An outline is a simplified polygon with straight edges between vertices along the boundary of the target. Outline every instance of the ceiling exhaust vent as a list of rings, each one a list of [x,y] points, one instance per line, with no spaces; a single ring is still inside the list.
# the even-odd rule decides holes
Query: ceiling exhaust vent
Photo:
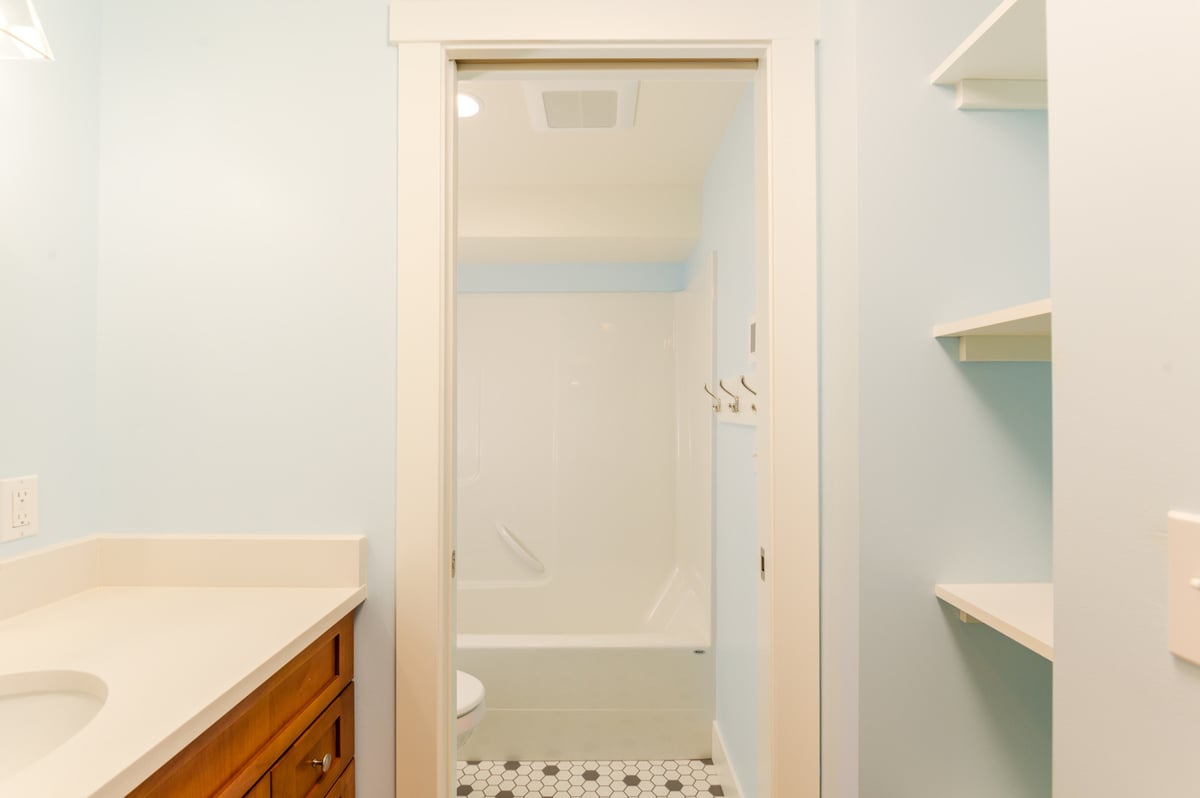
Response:
[[[593,91],[547,91],[542,93],[546,124],[551,129],[581,128],[616,128],[618,105],[618,93],[614,91]]]
[[[632,128],[635,122],[638,91],[638,81],[573,81],[556,80],[541,82],[529,82],[525,84],[526,98],[533,129],[542,131],[587,129],[592,130]]]

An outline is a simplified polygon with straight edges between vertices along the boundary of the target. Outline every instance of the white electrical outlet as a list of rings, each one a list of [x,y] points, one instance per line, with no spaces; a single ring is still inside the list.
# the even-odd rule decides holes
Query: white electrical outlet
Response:
[[[37,476],[26,476],[17,478],[0,480],[0,542],[6,542],[38,534]]]

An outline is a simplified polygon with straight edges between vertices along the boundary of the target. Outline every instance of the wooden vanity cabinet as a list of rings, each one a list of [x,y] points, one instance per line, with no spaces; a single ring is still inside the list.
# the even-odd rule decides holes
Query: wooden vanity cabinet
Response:
[[[354,751],[353,714],[354,686],[351,682],[341,694],[296,741],[270,771],[271,798],[324,798],[331,786],[347,767]]]
[[[269,776],[260,780],[245,798],[271,798],[271,782]]]
[[[354,769],[354,763],[351,761],[342,776],[326,796],[326,798],[354,798],[355,794]]]
[[[177,796],[228,798],[353,798],[354,714],[353,661],[353,617],[349,614],[280,670],[131,793],[129,798],[168,798]]]

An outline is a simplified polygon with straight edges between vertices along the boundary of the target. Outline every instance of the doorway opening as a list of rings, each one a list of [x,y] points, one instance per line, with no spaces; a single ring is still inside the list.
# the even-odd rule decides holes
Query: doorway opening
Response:
[[[760,409],[757,339],[755,62],[717,63],[459,63],[457,75],[455,293],[455,581],[456,793],[464,796],[657,793],[757,796],[760,554],[755,430]]]
[[[755,433],[759,466],[757,520],[760,549],[753,568],[766,564],[758,592],[759,798],[817,798],[820,786],[819,459],[816,191],[815,15],[803,4],[733,6],[689,3],[607,5],[593,10],[570,4],[472,4],[467,14],[462,3],[411,3],[393,0],[389,28],[397,50],[398,96],[406,117],[398,135],[398,370],[402,397],[397,416],[396,613],[396,776],[402,794],[444,796],[455,794],[454,578],[453,533],[455,471],[455,150],[456,65],[499,59],[528,67],[549,60],[602,65],[633,60],[751,59],[755,62],[755,193],[759,418]]]

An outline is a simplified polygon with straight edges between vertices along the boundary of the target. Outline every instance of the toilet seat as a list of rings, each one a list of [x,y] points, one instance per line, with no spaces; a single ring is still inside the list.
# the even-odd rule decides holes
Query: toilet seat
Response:
[[[476,677],[462,671],[457,671],[457,701],[456,728],[457,744],[461,748],[471,736],[485,714],[485,692],[483,684]]]
[[[462,671],[457,671],[457,713],[456,717],[460,719],[480,708],[484,701],[485,693],[483,684],[476,677]]]

